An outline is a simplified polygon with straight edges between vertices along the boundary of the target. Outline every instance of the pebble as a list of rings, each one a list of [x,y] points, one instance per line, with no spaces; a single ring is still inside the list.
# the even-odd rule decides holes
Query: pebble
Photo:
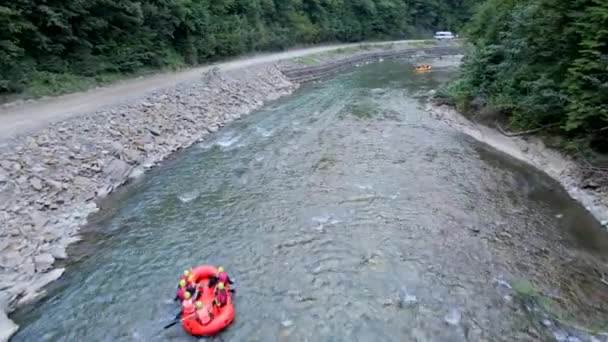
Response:
[[[5,171],[1,169],[0,170],[0,184],[5,183],[9,180],[9,174]]]
[[[553,334],[557,342],[566,342],[568,339],[568,337],[564,332],[560,331],[554,331]]]
[[[5,170],[10,171],[12,169],[12,165],[13,163],[7,160],[4,160],[0,161],[0,167],[4,168]]]
[[[42,181],[38,178],[34,177],[30,179],[30,184],[35,190],[39,191],[43,189]]]

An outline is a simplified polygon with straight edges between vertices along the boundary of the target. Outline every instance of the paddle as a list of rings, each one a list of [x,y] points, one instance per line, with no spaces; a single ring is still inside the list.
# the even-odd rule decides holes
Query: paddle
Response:
[[[194,315],[195,313],[192,314],[184,318],[180,319],[181,311],[176,315],[176,316],[173,322],[170,323],[164,327],[163,328],[163,329],[167,329],[188,318]],[[192,298],[197,298],[199,293],[199,288],[206,286],[204,285],[198,284],[194,284],[196,289],[194,295],[193,293]]]
[[[188,319],[196,314],[196,312],[186,317],[179,319],[177,319],[169,324],[163,327],[163,330],[167,329],[179,323],[184,320]]]

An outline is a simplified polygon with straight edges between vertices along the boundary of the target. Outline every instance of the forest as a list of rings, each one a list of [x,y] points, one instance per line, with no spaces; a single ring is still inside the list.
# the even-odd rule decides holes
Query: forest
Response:
[[[194,65],[227,57],[258,51],[280,50],[297,45],[333,42],[431,37],[433,30],[458,30],[470,16],[474,1],[470,0],[10,0],[0,5],[0,95],[25,93],[33,96],[48,95],[78,90],[85,84],[105,83],[119,77],[143,71]]]
[[[2,2],[0,9],[0,97],[20,94],[31,97],[74,91],[139,73],[199,64],[252,52],[279,50],[299,45],[370,40],[429,38],[434,30],[452,30],[467,38],[468,48],[459,79],[451,84],[446,91],[462,111],[479,111],[480,103],[485,111],[497,112],[507,118],[512,128],[521,130],[538,129],[563,137],[573,147],[589,146],[598,151],[608,151],[608,1],[604,0],[189,0],[14,0]]]
[[[448,87],[447,92],[461,111],[478,112],[495,113],[507,119],[512,128],[522,130],[541,129],[546,136],[559,137],[561,147],[574,151],[608,152],[608,0],[488,0],[479,5],[465,29],[470,46],[462,67],[460,78]]]

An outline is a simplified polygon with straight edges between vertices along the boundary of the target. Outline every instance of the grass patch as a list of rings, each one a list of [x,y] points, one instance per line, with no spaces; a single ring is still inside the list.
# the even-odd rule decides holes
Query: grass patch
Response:
[[[526,280],[518,280],[513,282],[512,287],[515,297],[524,300],[537,299],[541,297],[541,292],[536,289],[533,284]]]
[[[550,297],[546,295],[529,281],[525,280],[517,280],[512,285],[514,297],[519,303],[528,307],[532,318],[539,321],[544,315],[536,316],[540,313],[547,315],[553,320],[560,323],[562,325],[570,327],[589,334],[595,335],[604,332],[608,330],[608,321],[601,319],[581,319],[566,303],[563,299]]]
[[[415,41],[409,42],[409,45],[413,47],[426,47],[437,46],[438,44],[439,43],[435,40],[419,40]]]
[[[367,51],[375,48],[374,44],[362,44],[357,46],[340,48],[332,50],[319,53],[296,58],[292,59],[292,61],[299,64],[308,65],[316,65],[322,63],[325,59],[334,58],[341,56],[347,56],[356,54],[363,51]]]
[[[298,57],[293,60],[295,62],[299,64],[310,65],[314,65],[319,63],[320,61],[314,56],[316,55],[312,55],[310,56]]]
[[[93,88],[110,84],[118,81],[152,73],[153,71],[149,70],[135,73],[129,73],[125,74],[117,73],[105,73],[90,77],[77,75],[66,73],[55,73],[39,71],[32,75],[29,82],[23,92],[17,97],[26,99],[33,98],[38,98],[48,96],[56,96],[68,93],[83,91]]]
[[[139,70],[135,72],[105,72],[92,76],[87,76],[79,75],[67,72],[63,73],[44,71],[34,71],[28,77],[28,81],[25,85],[22,92],[18,94],[9,94],[0,96],[0,103],[23,99],[29,99],[50,96],[55,96],[89,90],[96,87],[108,85],[123,80],[159,73],[173,71],[177,71],[184,68],[185,64],[184,59],[178,54],[174,52],[167,55],[165,62],[165,66],[161,68],[154,68],[150,67]]]

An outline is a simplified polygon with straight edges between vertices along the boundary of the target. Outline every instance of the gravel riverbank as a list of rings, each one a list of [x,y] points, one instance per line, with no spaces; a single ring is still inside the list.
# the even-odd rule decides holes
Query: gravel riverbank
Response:
[[[505,136],[497,130],[472,121],[448,106],[429,103],[425,109],[436,118],[445,122],[449,125],[481,142],[543,171],[561,184],[571,197],[580,202],[604,227],[608,226],[608,189],[597,187],[590,188],[586,185],[580,165],[570,158],[559,152],[546,146],[539,137],[529,136]]]

